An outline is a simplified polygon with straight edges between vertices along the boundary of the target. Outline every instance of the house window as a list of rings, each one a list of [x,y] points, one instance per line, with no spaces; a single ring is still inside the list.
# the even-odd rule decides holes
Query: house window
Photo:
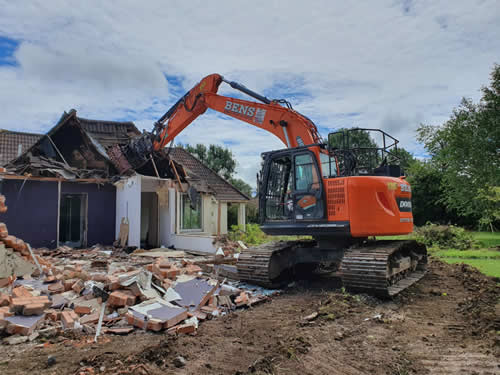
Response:
[[[201,198],[198,194],[196,202],[191,202],[191,201],[187,194],[181,194],[181,229],[184,231],[202,231],[202,211]]]

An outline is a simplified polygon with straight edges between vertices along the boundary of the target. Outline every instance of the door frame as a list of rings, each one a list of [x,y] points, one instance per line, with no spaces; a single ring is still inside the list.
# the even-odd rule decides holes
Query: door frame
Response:
[[[65,245],[78,248],[86,248],[88,243],[87,239],[88,233],[88,193],[84,192],[80,193],[71,193],[61,192],[59,197],[58,212],[58,238],[57,240],[58,246],[62,244]],[[82,211],[81,216],[83,219],[80,230],[80,243],[62,242],[60,238],[61,234],[61,222],[62,218],[61,211],[61,207],[62,199],[66,196],[78,196],[82,197],[81,202],[81,209]],[[73,246],[78,245],[80,246]]]
[[[296,171],[296,157],[304,155],[310,155],[312,159],[313,168],[315,168],[316,174],[318,181],[319,189],[315,190],[314,195],[318,203],[324,202],[323,185],[322,176],[321,172],[319,168],[318,161],[315,154],[311,150],[307,149],[303,149],[291,153],[292,157],[292,162],[293,170],[292,168],[293,188],[292,197],[294,208],[293,219],[295,222],[299,222],[311,220],[321,220],[325,218],[325,203],[322,204],[322,208],[321,217],[307,218],[298,219],[296,210],[297,210],[296,200],[297,195],[313,195],[310,190],[297,190],[296,185],[297,180]]]

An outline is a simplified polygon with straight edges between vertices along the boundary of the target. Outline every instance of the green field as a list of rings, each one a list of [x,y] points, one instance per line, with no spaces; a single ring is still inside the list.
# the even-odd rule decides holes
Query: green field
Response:
[[[500,259],[478,259],[456,258],[440,258],[444,261],[451,264],[456,263],[465,263],[471,266],[476,268],[484,274],[490,276],[500,278]]]
[[[496,247],[500,246],[500,232],[490,233],[492,232],[472,232],[473,235],[476,240],[480,243],[481,247],[487,248]]]
[[[466,263],[478,269],[486,275],[500,278],[500,233],[482,232],[472,232],[473,236],[479,245],[479,248],[467,250],[445,249],[429,249],[430,255],[438,258],[448,263]],[[407,239],[412,237],[410,236],[390,236],[386,237],[376,237],[379,239]]]

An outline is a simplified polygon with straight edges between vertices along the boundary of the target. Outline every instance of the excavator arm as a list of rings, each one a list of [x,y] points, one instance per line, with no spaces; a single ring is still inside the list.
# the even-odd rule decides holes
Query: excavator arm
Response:
[[[294,147],[322,143],[321,138],[315,125],[311,120],[292,109],[288,102],[272,100],[260,95],[237,83],[226,81],[221,75],[213,74],[204,78],[175,104],[155,123],[153,143],[154,150],[158,150],[164,147],[192,122],[209,108],[268,131],[276,136],[288,147]],[[261,101],[261,103],[223,96],[217,94],[218,88],[222,82],[226,82],[232,87],[249,95]],[[281,103],[287,104],[286,108]]]

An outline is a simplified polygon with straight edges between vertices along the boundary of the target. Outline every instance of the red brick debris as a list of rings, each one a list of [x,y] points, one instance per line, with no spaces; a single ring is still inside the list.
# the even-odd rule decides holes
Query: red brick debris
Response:
[[[29,336],[30,340],[40,337],[50,338],[69,330],[75,330],[93,337],[96,331],[101,309],[105,308],[101,335],[127,335],[135,330],[148,331],[164,331],[170,334],[195,334],[200,322],[230,313],[237,308],[245,307],[269,299],[259,290],[240,289],[236,281],[217,280],[214,269],[226,259],[229,266],[235,263],[234,253],[236,246],[232,243],[223,248],[227,257],[222,260],[213,256],[198,256],[181,251],[173,251],[166,249],[156,249],[150,254],[145,250],[139,249],[128,255],[122,248],[95,246],[88,249],[73,249],[63,245],[54,250],[34,248],[32,257],[26,242],[8,233],[6,223],[0,223],[0,252],[6,252],[34,265],[38,263],[33,272],[21,276],[9,275],[0,279],[0,335],[7,336],[2,342],[12,343],[18,340],[8,340],[14,335]],[[0,194],[0,213],[7,211],[5,197]]]

